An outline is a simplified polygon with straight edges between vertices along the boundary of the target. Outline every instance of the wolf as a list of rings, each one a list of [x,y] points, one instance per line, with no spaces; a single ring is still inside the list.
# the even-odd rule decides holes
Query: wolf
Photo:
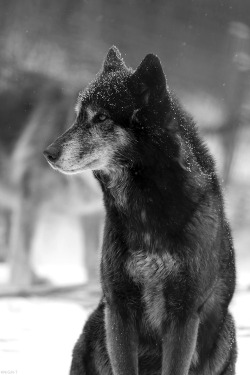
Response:
[[[127,67],[118,49],[113,46],[108,52],[101,70],[85,90],[80,93],[76,106],[76,118],[72,126],[45,150],[44,154],[51,167],[66,174],[80,173],[88,169],[92,170],[102,189],[106,214],[100,271],[101,275],[102,296],[99,305],[89,318],[74,348],[70,375],[185,375],[189,374],[220,375],[235,374],[235,365],[237,353],[234,321],[228,310],[235,288],[235,272],[234,249],[229,225],[224,214],[222,190],[216,172],[214,160],[199,135],[195,124],[188,114],[184,111],[173,93],[169,90],[160,60],[155,54],[148,54],[135,71]]]

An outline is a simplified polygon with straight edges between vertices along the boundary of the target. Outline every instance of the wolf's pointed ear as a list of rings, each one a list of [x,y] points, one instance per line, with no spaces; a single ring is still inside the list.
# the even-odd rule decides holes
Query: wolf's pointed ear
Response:
[[[160,99],[165,92],[166,88],[166,79],[162,67],[161,63],[159,59],[156,55],[152,54],[148,54],[144,59],[136,70],[133,74],[131,78],[132,87],[135,92],[135,94],[139,96],[142,102],[142,104],[147,105],[152,95],[158,99]]]
[[[105,72],[109,72],[119,70],[124,67],[125,67],[125,64],[121,56],[121,54],[117,47],[113,46],[109,49],[109,50],[103,64],[103,71]]]

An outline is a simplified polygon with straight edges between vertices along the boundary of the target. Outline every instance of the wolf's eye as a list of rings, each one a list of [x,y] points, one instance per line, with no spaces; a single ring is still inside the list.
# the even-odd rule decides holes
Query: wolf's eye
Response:
[[[95,118],[96,121],[101,122],[105,121],[108,117],[106,114],[102,113],[98,114],[97,114]]]

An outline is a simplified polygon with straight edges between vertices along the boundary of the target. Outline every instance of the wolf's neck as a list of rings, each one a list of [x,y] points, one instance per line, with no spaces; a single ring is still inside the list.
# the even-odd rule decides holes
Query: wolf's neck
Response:
[[[135,167],[133,170],[126,168],[121,168],[101,174],[99,180],[102,185],[106,207],[107,210],[116,210],[133,223],[144,225],[145,217],[149,218],[153,226],[157,227],[164,223],[164,226],[170,228],[175,231],[187,220],[187,216],[191,213],[194,208],[195,204],[185,191],[180,183],[176,183],[175,178],[171,172],[165,174],[161,172],[157,173],[157,170],[146,169],[142,171],[141,168],[137,171]]]
[[[130,174],[128,168],[117,168],[113,170],[109,170],[109,171],[105,173],[106,181],[104,194],[110,193],[110,198],[112,202],[117,208],[119,210],[125,211],[129,210],[128,200],[129,198],[129,190],[132,189],[133,181]]]

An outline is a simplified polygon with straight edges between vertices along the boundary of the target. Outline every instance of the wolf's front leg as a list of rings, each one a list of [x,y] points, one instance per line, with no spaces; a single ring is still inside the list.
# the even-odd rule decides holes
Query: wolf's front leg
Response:
[[[134,329],[131,324],[121,316],[120,312],[116,309],[110,306],[106,306],[105,311],[105,324],[106,328],[107,344],[108,352],[113,372],[114,375],[138,375],[138,348],[137,335]]]
[[[180,324],[176,323],[174,327],[172,327],[171,331],[166,334],[163,339],[163,346],[162,369],[162,375],[188,375],[193,355],[195,351],[196,346],[199,323],[199,318],[197,314],[193,316],[188,318],[184,323]]]

